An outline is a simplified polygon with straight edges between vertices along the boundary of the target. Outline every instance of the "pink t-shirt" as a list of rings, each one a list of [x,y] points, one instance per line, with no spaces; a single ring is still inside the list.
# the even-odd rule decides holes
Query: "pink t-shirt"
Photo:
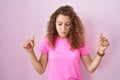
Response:
[[[71,47],[70,46],[68,42],[68,39],[67,38],[63,38],[57,37],[55,44],[55,48],[53,49],[48,45],[48,41],[47,37],[46,37],[40,47],[40,51],[45,54],[48,55],[49,59],[48,60],[48,80],[82,80],[82,78],[80,72],[80,55],[84,55],[88,54],[88,49],[86,45],[86,44],[81,48],[77,50],[70,50]]]

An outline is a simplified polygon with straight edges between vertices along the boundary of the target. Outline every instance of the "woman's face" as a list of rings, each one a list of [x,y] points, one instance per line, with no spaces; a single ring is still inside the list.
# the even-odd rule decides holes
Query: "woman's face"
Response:
[[[59,14],[56,19],[56,29],[58,33],[59,36],[63,38],[67,37],[68,34],[70,30],[71,24],[70,17],[66,15]]]

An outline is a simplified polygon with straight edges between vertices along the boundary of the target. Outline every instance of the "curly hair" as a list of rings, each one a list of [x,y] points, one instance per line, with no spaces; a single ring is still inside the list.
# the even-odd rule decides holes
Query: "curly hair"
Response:
[[[84,45],[85,39],[85,30],[83,25],[80,19],[77,15],[72,7],[68,5],[64,5],[66,6],[62,6],[57,9],[50,17],[50,19],[48,23],[47,30],[47,36],[50,44],[53,48],[55,46],[55,42],[56,38],[58,35],[56,28],[56,24],[54,23],[56,23],[56,19],[58,15],[62,14],[63,15],[69,16],[70,18],[71,23],[71,27],[69,32],[67,36],[67,37],[69,40],[70,45],[72,49],[78,49]]]

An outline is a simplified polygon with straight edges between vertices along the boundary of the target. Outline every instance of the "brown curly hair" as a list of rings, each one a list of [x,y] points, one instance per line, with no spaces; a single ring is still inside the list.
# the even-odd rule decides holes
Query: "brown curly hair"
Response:
[[[59,14],[60,16],[60,14],[69,16],[71,21],[71,28],[67,36],[68,40],[69,38],[69,42],[70,44],[72,49],[78,49],[83,46],[83,45],[85,41],[85,30],[83,25],[80,19],[75,12],[71,6],[67,5],[63,6],[62,6],[57,9],[50,17],[50,19],[48,23],[47,30],[47,36],[50,44],[53,48],[55,46],[55,42],[56,38],[58,35],[56,28],[56,24],[54,23],[56,23],[56,19]]]

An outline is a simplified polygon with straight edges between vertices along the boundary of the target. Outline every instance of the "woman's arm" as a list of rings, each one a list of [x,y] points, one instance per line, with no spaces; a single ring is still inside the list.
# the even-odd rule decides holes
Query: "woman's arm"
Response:
[[[99,40],[98,51],[97,50],[96,55],[94,59],[92,60],[89,54],[85,55],[82,55],[81,58],[86,67],[88,71],[92,73],[93,72],[96,70],[99,65],[101,61],[103,56],[104,56],[105,52],[109,45],[109,44],[108,40],[104,37],[103,37],[102,33]]]
[[[89,72],[92,73],[96,70],[99,65],[101,61],[102,57],[101,57],[97,55],[96,56],[93,60],[91,58],[89,54],[86,55],[82,56],[81,57],[83,62]]]
[[[39,61],[35,55],[34,51],[30,53],[29,52],[29,56],[32,64],[36,71],[40,74],[42,74],[45,70],[47,65],[48,59],[48,55],[47,55],[43,53],[42,52],[40,57]]]
[[[34,36],[33,39],[30,39],[25,42],[23,47],[25,48],[30,58],[32,64],[36,71],[40,74],[42,74],[45,70],[47,65],[48,59],[48,55],[47,55],[43,53],[41,55],[39,61],[35,55],[34,49],[33,49],[35,44],[34,41]]]

